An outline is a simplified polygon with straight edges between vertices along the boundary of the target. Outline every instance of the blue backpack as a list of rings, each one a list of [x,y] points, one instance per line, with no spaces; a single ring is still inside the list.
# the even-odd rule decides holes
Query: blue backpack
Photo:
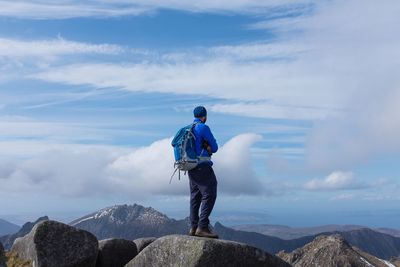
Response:
[[[199,159],[195,149],[195,142],[196,138],[193,132],[193,130],[197,123],[193,123],[180,129],[175,136],[171,143],[174,149],[175,162],[174,165],[175,170],[171,177],[170,182],[171,183],[173,177],[178,170],[179,172],[179,180],[180,178],[180,170],[185,172],[194,169],[199,163]]]

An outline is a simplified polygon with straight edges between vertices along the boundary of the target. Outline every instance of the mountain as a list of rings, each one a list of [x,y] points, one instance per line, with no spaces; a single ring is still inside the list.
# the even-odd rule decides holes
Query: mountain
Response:
[[[22,228],[19,229],[19,231],[13,234],[8,235],[0,237],[0,242],[2,242],[6,250],[9,250],[13,244],[15,239],[19,237],[23,237],[24,236],[30,232],[34,226],[36,224],[40,222],[45,220],[49,220],[50,219],[46,216],[38,218],[35,222],[28,222],[23,225]]]
[[[214,227],[220,238],[244,243],[257,247],[270,253],[275,254],[283,250],[288,251],[292,251],[312,241],[316,236],[308,236],[296,239],[288,240],[283,239],[254,232],[250,232],[237,230],[224,226],[221,223],[217,222]]]
[[[244,225],[240,225],[232,226],[233,229],[238,230],[251,232],[255,232],[267,235],[289,240],[312,235],[317,235],[322,233],[331,232],[340,232],[356,230],[363,229],[368,227],[360,225],[325,225],[313,227],[300,227],[296,228],[282,225],[256,224],[248,224]],[[400,237],[400,230],[393,229],[387,228],[374,228],[373,231],[388,234],[396,237]]]
[[[353,246],[355,246],[370,254],[383,259],[389,259],[392,257],[400,255],[400,239],[386,234],[376,232],[368,228],[342,232],[329,232],[316,235],[303,237],[290,240],[286,240],[275,237],[268,236],[253,232],[241,231],[226,227],[219,223],[216,223],[215,228],[221,238],[250,244],[274,254],[282,250],[288,251],[290,252],[295,249],[301,247],[310,242],[318,235],[326,235],[339,234],[348,242]]]
[[[400,239],[400,230],[388,228],[377,228],[373,229],[373,230],[383,233],[397,237],[399,237]]]
[[[0,220],[0,236],[8,235],[9,234],[16,233],[20,228],[20,226],[13,224],[5,220],[1,219]]]
[[[345,238],[351,245],[359,248],[368,253],[383,259],[389,259],[392,257],[400,255],[400,238],[393,237],[393,236],[377,232],[367,228],[356,230],[353,231],[341,232],[339,234]]]
[[[186,234],[189,227],[189,219],[181,220],[170,219],[165,215],[150,207],[145,207],[135,204],[133,205],[119,205],[105,208],[71,222],[70,225],[93,233],[98,239],[115,238],[122,238],[131,240],[143,237],[153,236],[158,237],[171,234]],[[219,236],[223,239],[241,242],[257,247],[273,254],[283,250],[290,252],[305,245],[310,242],[318,235],[325,234],[325,235],[340,234],[348,243],[361,249],[366,252],[379,258],[386,259],[400,255],[400,238],[377,232],[370,229],[363,228],[354,230],[341,232],[337,231],[320,233],[299,238],[288,240],[253,232],[241,231],[226,227],[217,222],[214,227]],[[342,229],[350,229],[357,228],[360,226],[347,226]]]
[[[326,236],[322,235],[317,237],[310,243],[290,253],[281,252],[276,256],[278,256],[290,264],[294,267],[309,266],[317,266],[332,267],[341,266],[364,267],[369,267],[373,266],[378,267],[386,267],[391,266],[389,262],[380,259],[362,251],[359,249],[351,246],[342,236],[337,235]]]
[[[145,207],[135,204],[133,205],[118,205],[102,209],[98,211],[73,221],[69,225],[91,232],[99,239],[114,238],[122,238],[131,240],[142,237],[154,236],[158,237],[170,234],[185,234],[188,232],[189,224],[188,220],[176,220],[172,219],[150,207]]]

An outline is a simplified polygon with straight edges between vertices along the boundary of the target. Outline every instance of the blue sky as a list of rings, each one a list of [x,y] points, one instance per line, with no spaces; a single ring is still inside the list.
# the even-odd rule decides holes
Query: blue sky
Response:
[[[222,149],[214,157],[220,192],[213,219],[227,224],[244,223],[276,223],[297,226],[337,223],[393,227],[399,228],[400,118],[400,83],[397,72],[400,63],[398,17],[400,4],[393,0],[378,4],[373,1],[318,1],[310,0],[254,1],[250,0],[185,2],[168,0],[81,1],[68,0],[58,3],[47,1],[0,1],[0,202],[4,203],[0,217],[19,223],[46,214],[56,219],[67,221],[106,206],[125,203],[137,203],[154,207],[177,219],[187,216],[187,179],[168,184],[173,169],[170,139],[178,129],[192,120],[192,109],[199,104],[209,109],[209,123]]]

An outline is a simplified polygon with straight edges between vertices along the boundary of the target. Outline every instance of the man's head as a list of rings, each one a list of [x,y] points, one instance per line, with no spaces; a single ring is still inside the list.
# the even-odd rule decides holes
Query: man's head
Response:
[[[207,119],[207,112],[206,108],[202,106],[199,106],[195,108],[193,112],[195,118],[199,118],[203,123],[205,123]]]

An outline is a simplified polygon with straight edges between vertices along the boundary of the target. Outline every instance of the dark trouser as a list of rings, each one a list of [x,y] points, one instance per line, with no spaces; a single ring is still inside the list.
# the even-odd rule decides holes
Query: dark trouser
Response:
[[[209,217],[211,213],[215,203],[217,195],[217,182],[215,174],[211,166],[207,165],[202,165],[188,172],[189,176],[190,186],[190,215],[191,225],[193,228],[198,227],[203,229],[208,228],[209,222]],[[199,211],[201,205],[201,211],[199,217]]]

